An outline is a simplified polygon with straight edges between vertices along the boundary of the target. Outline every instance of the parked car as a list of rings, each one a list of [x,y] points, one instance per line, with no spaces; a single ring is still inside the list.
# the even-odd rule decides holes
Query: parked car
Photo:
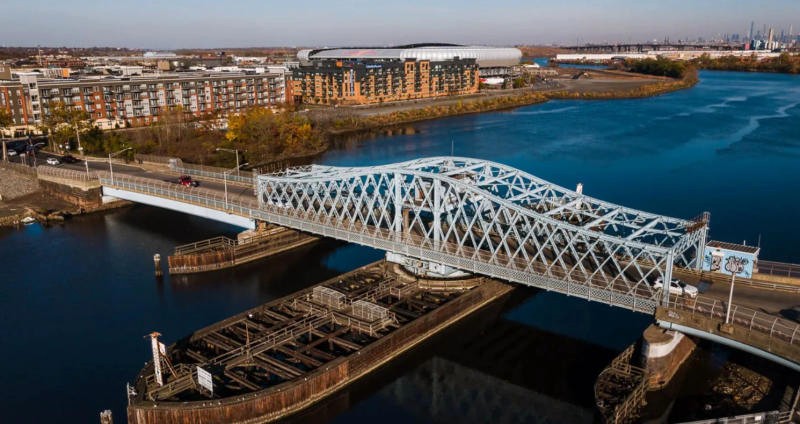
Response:
[[[65,155],[59,160],[64,163],[68,163],[70,164],[79,162],[79,160],[73,156],[71,155]]]
[[[192,179],[191,176],[185,175],[181,175],[178,180],[179,184],[180,184],[187,187],[196,187],[200,184],[199,183],[198,181]]]
[[[670,294],[673,294],[681,296],[683,295],[687,296],[691,298],[696,298],[698,294],[698,289],[694,286],[683,282],[679,280],[674,279],[671,283],[669,289]],[[662,289],[663,285],[663,281],[662,277],[659,277],[653,282],[652,287],[657,290]]]
[[[56,165],[60,164],[59,160],[54,157],[49,157],[46,159],[46,163],[50,165]]]

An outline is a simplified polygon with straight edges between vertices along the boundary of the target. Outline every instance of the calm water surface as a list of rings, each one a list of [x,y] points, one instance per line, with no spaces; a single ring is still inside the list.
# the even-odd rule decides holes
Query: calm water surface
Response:
[[[503,162],[572,189],[580,181],[588,195],[659,213],[689,218],[707,210],[712,213],[712,239],[754,243],[761,237],[762,258],[800,262],[797,189],[800,177],[800,78],[782,75],[702,72],[700,84],[693,89],[649,99],[592,102],[560,101],[503,112],[452,118],[419,124],[416,135],[385,137],[348,144],[323,156],[322,163],[341,165],[369,165],[451,153]],[[144,335],[158,329],[167,343],[233,314],[381,257],[381,252],[330,241],[231,271],[190,277],[152,278],[152,253],[168,254],[175,245],[238,231],[233,227],[150,207],[138,206],[106,214],[77,218],[61,226],[0,230],[0,256],[5,264],[0,281],[0,394],[0,422],[97,422],[101,409],[112,408],[117,422],[124,422],[125,382],[132,380],[150,354]],[[613,356],[636,339],[652,319],[646,316],[549,293],[521,290],[506,302],[453,329],[292,421],[301,422],[438,422],[454,420],[465,422],[591,422],[593,378]],[[716,349],[706,367],[719,367],[729,353]]]

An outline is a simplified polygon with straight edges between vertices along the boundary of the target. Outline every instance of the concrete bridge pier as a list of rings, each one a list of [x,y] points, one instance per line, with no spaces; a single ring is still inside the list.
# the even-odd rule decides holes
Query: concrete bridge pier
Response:
[[[642,346],[642,362],[647,374],[649,390],[658,390],[668,385],[676,373],[696,348],[696,343],[688,336],[673,330],[667,330],[651,324],[643,333]]]
[[[667,330],[655,325],[649,325],[642,336],[642,365],[647,374],[648,390],[659,390],[667,386],[683,364],[691,355],[697,345],[690,337],[677,331]]]

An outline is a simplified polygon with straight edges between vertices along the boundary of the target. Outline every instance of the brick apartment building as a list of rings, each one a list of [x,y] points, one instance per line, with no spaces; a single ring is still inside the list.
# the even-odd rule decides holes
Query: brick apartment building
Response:
[[[123,77],[42,78],[39,73],[21,73],[10,79],[6,71],[5,77],[0,73],[0,107],[11,111],[16,131],[34,130],[49,113],[49,105],[54,102],[61,102],[84,110],[89,113],[95,125],[103,129],[119,127],[148,125],[157,121],[159,114],[166,110],[181,107],[186,114],[196,117],[207,116],[212,113],[234,113],[250,107],[279,105],[292,100],[291,85],[286,83],[283,73],[263,73],[195,72]]]
[[[298,52],[299,67],[293,70],[292,82],[295,102],[326,104],[366,104],[473,93],[478,91],[481,75],[490,73],[500,75],[507,74],[509,68],[519,63],[521,53],[518,49],[463,45],[440,44],[419,44],[386,48],[378,47],[302,50]]]
[[[293,91],[296,101],[308,103],[337,104],[366,104],[462,94],[477,93],[480,82],[478,68],[475,59],[457,59],[434,62],[423,60],[375,60],[352,62],[337,60],[316,60],[313,65],[298,68],[293,71]]]

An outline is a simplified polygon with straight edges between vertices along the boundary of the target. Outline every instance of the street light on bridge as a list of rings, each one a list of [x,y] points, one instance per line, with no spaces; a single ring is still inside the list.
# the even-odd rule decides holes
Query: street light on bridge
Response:
[[[238,150],[236,149],[220,148],[216,148],[215,151],[224,151],[228,152],[233,153],[236,155],[236,166],[235,170],[237,171],[237,176],[239,176],[239,170],[240,166],[245,166],[243,165],[239,165],[239,157]]]
[[[228,201],[227,180],[227,176],[234,171],[237,171],[237,176],[238,174],[239,167],[246,166],[250,163],[247,162],[246,163],[239,165],[238,165],[234,168],[223,172],[224,194],[224,199],[225,209],[227,212],[228,208]],[[238,155],[237,158],[238,160]]]
[[[90,175],[88,161],[84,152],[84,148],[79,146],[78,149],[80,153],[80,154],[83,158],[85,166],[87,177],[88,179]]]
[[[117,152],[111,153],[109,153],[108,158],[111,182],[113,185],[114,181],[113,170],[111,159],[111,158],[128,150],[132,150],[132,147],[127,147]],[[87,164],[87,168],[88,170],[88,166]]]

